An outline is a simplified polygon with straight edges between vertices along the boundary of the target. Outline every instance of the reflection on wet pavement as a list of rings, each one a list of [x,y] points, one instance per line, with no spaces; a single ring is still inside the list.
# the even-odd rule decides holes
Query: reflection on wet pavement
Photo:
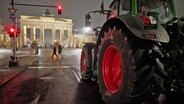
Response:
[[[49,87],[49,85],[50,83],[40,79],[32,79],[28,80],[22,83],[20,92],[15,96],[19,97],[23,97],[28,99],[24,99],[28,102],[29,102],[33,101],[36,97],[40,96],[39,101],[43,101],[48,91]]]

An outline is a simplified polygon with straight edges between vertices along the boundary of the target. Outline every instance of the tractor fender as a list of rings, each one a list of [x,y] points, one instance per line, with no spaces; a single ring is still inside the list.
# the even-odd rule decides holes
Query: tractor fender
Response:
[[[161,42],[168,43],[170,38],[169,37],[168,33],[166,31],[163,26],[158,23],[157,24],[157,29],[150,29],[148,30],[144,29],[144,27],[143,20],[142,20],[140,15],[134,15],[132,16],[120,16],[112,18],[106,21],[103,26],[99,34],[97,41],[97,45],[99,45],[102,37],[103,37],[104,33],[108,31],[108,28],[114,28],[112,27],[116,26],[116,28],[120,28],[127,29],[124,31],[128,31],[130,32],[135,36],[142,39],[156,41]]]

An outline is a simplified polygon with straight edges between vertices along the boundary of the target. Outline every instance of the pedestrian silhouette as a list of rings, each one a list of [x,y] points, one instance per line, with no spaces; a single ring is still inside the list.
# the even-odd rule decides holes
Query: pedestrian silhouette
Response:
[[[55,46],[53,48],[52,59],[54,56],[55,55],[58,59],[57,52],[56,54],[57,50]]]
[[[39,54],[39,50],[38,46],[35,46],[35,55],[38,55]]]
[[[59,44],[58,49],[58,55],[59,53],[61,57],[62,55],[62,48],[61,44]]]

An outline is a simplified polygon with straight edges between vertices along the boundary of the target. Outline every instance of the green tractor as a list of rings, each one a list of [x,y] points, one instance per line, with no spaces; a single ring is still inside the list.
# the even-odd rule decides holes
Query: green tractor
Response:
[[[97,39],[96,44],[92,43],[87,43],[83,46],[81,54],[81,73],[83,80],[90,81],[96,81],[99,85],[100,92],[105,103],[108,104],[183,104],[184,102],[183,97],[184,99],[184,17],[176,17],[175,9],[173,0],[113,0],[110,6],[111,11],[109,13],[106,21],[101,28]]]

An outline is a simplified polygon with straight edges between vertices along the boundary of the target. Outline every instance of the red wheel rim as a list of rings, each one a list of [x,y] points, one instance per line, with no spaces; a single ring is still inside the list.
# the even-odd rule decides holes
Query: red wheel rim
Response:
[[[86,55],[83,51],[82,53],[81,60],[81,71],[82,73],[86,71],[86,63],[85,65],[86,61]]]
[[[124,76],[122,64],[122,59],[121,54],[114,45],[109,45],[105,51],[104,56],[102,62],[102,72],[103,78],[105,85],[106,89],[110,92],[112,93],[116,93],[119,89],[124,78]]]

